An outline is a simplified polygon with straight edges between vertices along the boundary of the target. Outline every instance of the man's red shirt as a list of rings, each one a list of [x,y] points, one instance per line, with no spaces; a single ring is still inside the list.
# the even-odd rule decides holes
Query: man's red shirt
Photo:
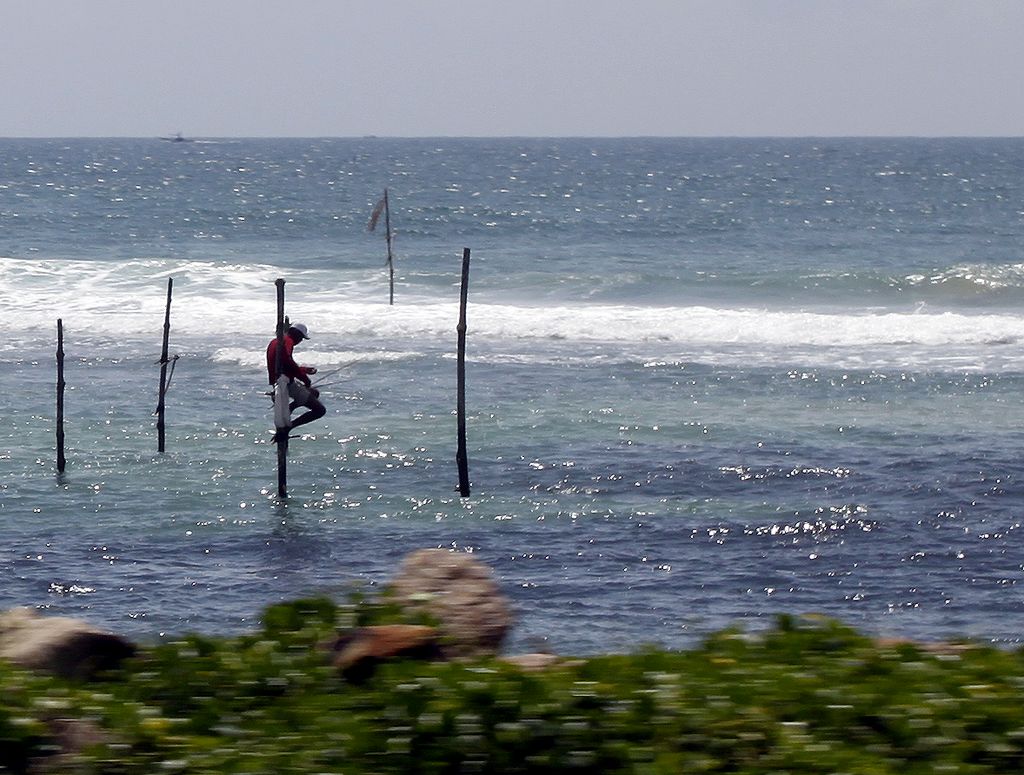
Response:
[[[281,372],[290,378],[297,378],[308,386],[310,382],[304,367],[298,365],[293,358],[294,340],[286,333],[283,338],[283,350],[281,360]],[[267,365],[269,384],[275,384],[278,375],[276,369],[277,340],[275,337],[269,344],[267,350]]]

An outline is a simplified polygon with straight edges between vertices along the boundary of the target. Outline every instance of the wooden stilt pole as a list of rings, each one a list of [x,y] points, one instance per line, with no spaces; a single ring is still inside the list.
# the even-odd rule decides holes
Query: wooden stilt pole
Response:
[[[56,400],[56,434],[57,454],[56,463],[58,472],[63,473],[66,466],[66,462],[64,446],[65,439],[64,426],[64,393],[65,389],[64,372],[63,330],[62,319],[57,319],[57,349],[56,353],[57,365]]]
[[[287,498],[287,457],[289,434],[288,424],[283,426],[275,419],[278,471],[278,495],[282,498]],[[284,346],[285,324],[284,307],[285,297],[284,292],[285,280],[280,278],[275,281],[277,292],[277,320],[276,331],[277,341],[275,355],[275,372],[280,381]],[[273,388],[275,392],[275,402],[288,401],[287,393],[278,389],[276,380]],[[287,404],[284,410],[284,417],[288,417]],[[275,411],[275,418],[281,417],[281,412]]]
[[[460,497],[469,497],[470,487],[468,469],[468,458],[466,448],[465,393],[465,348],[467,327],[466,316],[470,255],[470,248],[464,248],[462,266],[460,312],[459,322],[457,327],[458,337],[457,366],[457,426],[458,438],[457,461],[459,476]]]
[[[389,272],[389,302],[392,306],[394,302],[394,274],[392,244],[392,234],[390,224],[390,214],[388,194],[387,188],[385,188],[383,197],[377,203],[374,207],[368,225],[368,230],[372,232],[375,231],[381,212],[383,211],[385,218],[387,253],[387,265]]]
[[[384,189],[384,208],[386,232],[387,258],[387,263],[389,271],[389,304],[393,306],[394,300],[394,275],[392,245],[392,235],[390,225],[390,220],[388,194],[387,188]]]
[[[158,451],[162,454],[165,450],[165,396],[167,385],[168,351],[173,278],[168,277],[165,318],[163,329],[163,339],[162,344],[159,394],[157,411]]]

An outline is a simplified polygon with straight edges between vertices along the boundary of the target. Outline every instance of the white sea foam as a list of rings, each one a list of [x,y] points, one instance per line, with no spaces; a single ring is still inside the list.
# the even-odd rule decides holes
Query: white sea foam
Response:
[[[410,351],[371,351],[335,350],[314,346],[305,346],[298,360],[316,364],[322,376],[338,374],[342,379],[347,372],[354,370],[361,364],[395,362],[414,358],[421,353]],[[265,352],[262,348],[250,349],[235,347],[225,347],[214,350],[210,357],[214,362],[233,364],[247,368],[262,369],[265,364]]]
[[[754,353],[770,360],[895,362],[904,357],[945,368],[953,360],[962,367],[997,349],[999,360],[1015,364],[1024,334],[1024,314],[905,311],[851,307],[822,311],[694,306],[642,306],[587,303],[539,305],[479,302],[471,296],[468,311],[469,338],[477,348],[510,353],[558,350],[569,356],[577,349],[605,346],[613,353],[679,352],[710,360]],[[171,345],[177,351],[201,352],[256,367],[262,363],[262,348],[275,329],[277,268],[267,265],[239,266],[209,262],[146,260],[122,262],[26,261],[0,258],[0,309],[9,335],[0,350],[21,351],[23,339],[39,342],[39,332],[51,330],[60,316],[70,339],[147,353],[157,350],[162,333],[167,277],[174,276]],[[333,278],[323,270],[290,271],[288,310],[291,319],[306,322],[314,336],[304,347],[326,365],[364,357],[381,358],[380,352],[409,353],[452,348],[459,311],[456,287],[405,295],[390,307],[368,273]]]

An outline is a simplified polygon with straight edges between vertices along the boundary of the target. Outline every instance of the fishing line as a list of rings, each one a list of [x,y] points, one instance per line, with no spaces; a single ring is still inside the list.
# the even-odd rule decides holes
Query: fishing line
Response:
[[[328,382],[323,381],[327,378],[350,367],[358,361],[358,358],[333,369],[323,372],[318,371],[316,380],[312,382],[312,387],[320,387],[326,385],[331,385],[336,384],[340,381],[348,381],[346,380],[335,380]]]
[[[317,371],[318,379],[322,379],[324,377],[330,376],[338,372],[348,368],[358,362],[358,359],[354,359],[333,369],[326,371]]]

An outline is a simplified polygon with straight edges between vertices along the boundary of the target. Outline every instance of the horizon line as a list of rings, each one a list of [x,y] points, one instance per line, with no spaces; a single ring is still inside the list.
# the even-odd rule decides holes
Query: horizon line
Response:
[[[689,134],[625,134],[621,135],[583,134],[530,135],[526,134],[492,135],[429,135],[392,135],[384,134],[338,135],[319,134],[307,135],[179,135],[182,141],[215,140],[320,140],[324,139],[341,140],[528,140],[546,139],[620,140],[641,139],[719,139],[742,140],[788,140],[807,139],[811,140],[874,139],[1022,139],[1024,135],[1000,134]],[[98,139],[161,140],[173,142],[178,138],[165,135],[101,134],[67,135],[62,134],[42,135],[0,135],[0,140],[67,140]]]

